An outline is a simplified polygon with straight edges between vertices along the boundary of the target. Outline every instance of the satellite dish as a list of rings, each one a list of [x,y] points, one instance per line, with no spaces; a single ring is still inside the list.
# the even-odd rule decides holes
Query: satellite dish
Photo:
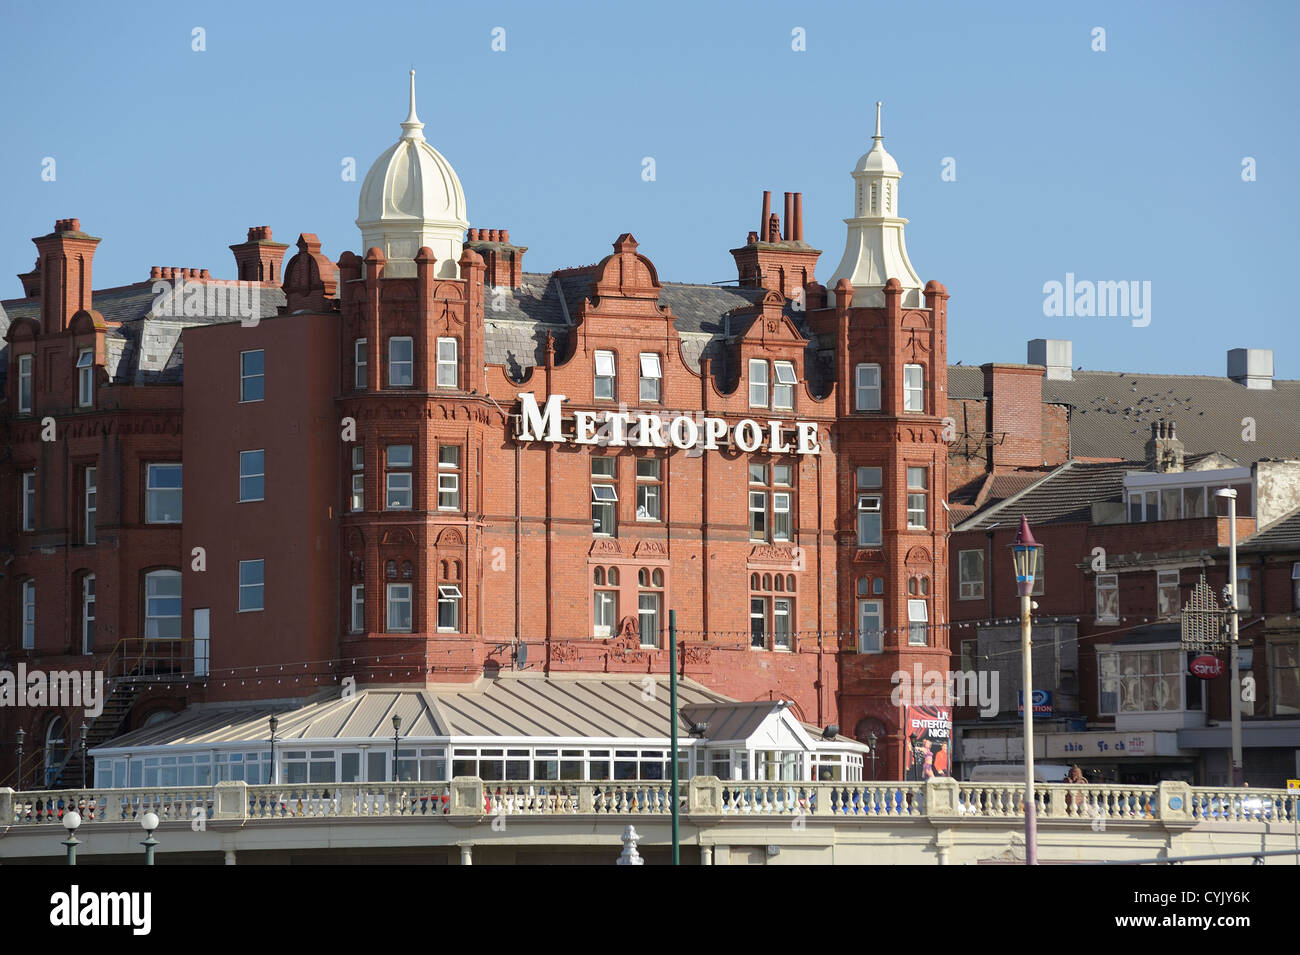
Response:
[[[515,654],[516,666],[519,670],[525,668],[527,664],[527,644],[521,643],[517,645]]]

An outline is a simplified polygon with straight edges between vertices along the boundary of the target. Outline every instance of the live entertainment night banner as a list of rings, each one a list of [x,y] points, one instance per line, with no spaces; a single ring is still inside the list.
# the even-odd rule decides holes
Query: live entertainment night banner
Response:
[[[951,772],[952,730],[951,707],[935,706],[905,706],[905,732],[910,750],[910,757],[906,765],[905,779],[918,781],[938,776],[949,776]]]

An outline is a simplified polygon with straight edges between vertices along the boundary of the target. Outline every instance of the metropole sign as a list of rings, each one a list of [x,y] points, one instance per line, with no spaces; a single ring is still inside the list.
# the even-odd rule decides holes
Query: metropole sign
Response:
[[[793,453],[803,455],[820,455],[817,422],[793,422],[793,446],[788,438],[789,431],[783,421],[742,419],[733,426],[721,418],[679,414],[666,420],[661,415],[610,411],[573,411],[573,434],[565,434],[563,406],[568,397],[558,394],[549,395],[543,408],[532,393],[521,393],[516,430],[516,440],[623,447],[646,447],[711,450],[729,446],[743,452],[765,451],[772,454]]]

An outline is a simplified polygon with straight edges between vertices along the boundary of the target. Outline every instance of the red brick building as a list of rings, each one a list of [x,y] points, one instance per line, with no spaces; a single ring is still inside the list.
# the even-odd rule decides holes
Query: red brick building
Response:
[[[4,506],[1,666],[102,668],[117,679],[103,715],[85,729],[91,745],[197,702],[297,699],[350,678],[361,684],[473,682],[502,669],[667,675],[669,611],[675,611],[682,674],[733,699],[788,699],[798,719],[858,738],[881,737],[879,777],[901,774],[906,733],[889,696],[896,670],[948,668],[946,361],[947,290],[935,281],[923,287],[907,259],[898,209],[899,172],[880,135],[858,163],[844,258],[823,285],[815,275],[820,253],[803,239],[801,194],[786,193],[783,218],[764,195],[760,226],[734,251],[739,281],[723,287],[665,282],[630,233],[595,265],[531,274],[506,230],[468,227],[465,197],[452,167],[426,140],[412,101],[400,140],[376,161],[361,189],[358,221],[366,251],[330,260],[310,233],[280,274],[285,247],[260,227],[235,247],[238,281],[213,280],[206,270],[155,268],[148,282],[92,293],[93,239],[68,219],[42,239],[21,299],[5,301],[7,459],[0,469]],[[77,713],[0,708],[0,739],[26,731],[28,761],[66,782],[76,778]],[[14,777],[13,750],[4,747],[0,776]]]
[[[1300,770],[1296,626],[1296,509],[1300,502],[1300,382],[1271,380],[1271,352],[1229,351],[1226,377],[1152,375],[1072,370],[1070,342],[1031,342],[1029,365],[950,369],[952,417],[987,424],[968,443],[954,442],[950,473],[966,473],[964,482],[954,478],[950,592],[953,654],[961,669],[999,674],[996,713],[961,707],[957,756],[963,776],[982,764],[1020,763],[1024,755],[1018,705],[1021,658],[1018,607],[1008,548],[1024,514],[1045,551],[1046,571],[1037,582],[1034,639],[1034,688],[1050,694],[1035,723],[1039,762],[1081,765],[1093,778],[1134,783],[1180,778],[1211,786],[1230,783],[1228,678],[1201,680],[1188,670],[1192,654],[1181,646],[1180,613],[1203,574],[1217,596],[1227,583],[1229,519],[1214,491],[1229,486],[1237,491],[1238,581],[1243,675],[1250,687],[1243,705],[1244,768],[1250,785],[1280,786]]]

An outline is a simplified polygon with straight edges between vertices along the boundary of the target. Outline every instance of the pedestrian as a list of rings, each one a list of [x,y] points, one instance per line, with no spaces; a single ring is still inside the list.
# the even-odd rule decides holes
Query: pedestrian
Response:
[[[1075,807],[1075,814],[1080,815],[1083,810],[1083,792],[1076,791],[1073,795],[1067,792],[1066,797],[1067,814],[1071,807]],[[1087,781],[1078,765],[1073,764],[1064,782],[1087,784]]]

